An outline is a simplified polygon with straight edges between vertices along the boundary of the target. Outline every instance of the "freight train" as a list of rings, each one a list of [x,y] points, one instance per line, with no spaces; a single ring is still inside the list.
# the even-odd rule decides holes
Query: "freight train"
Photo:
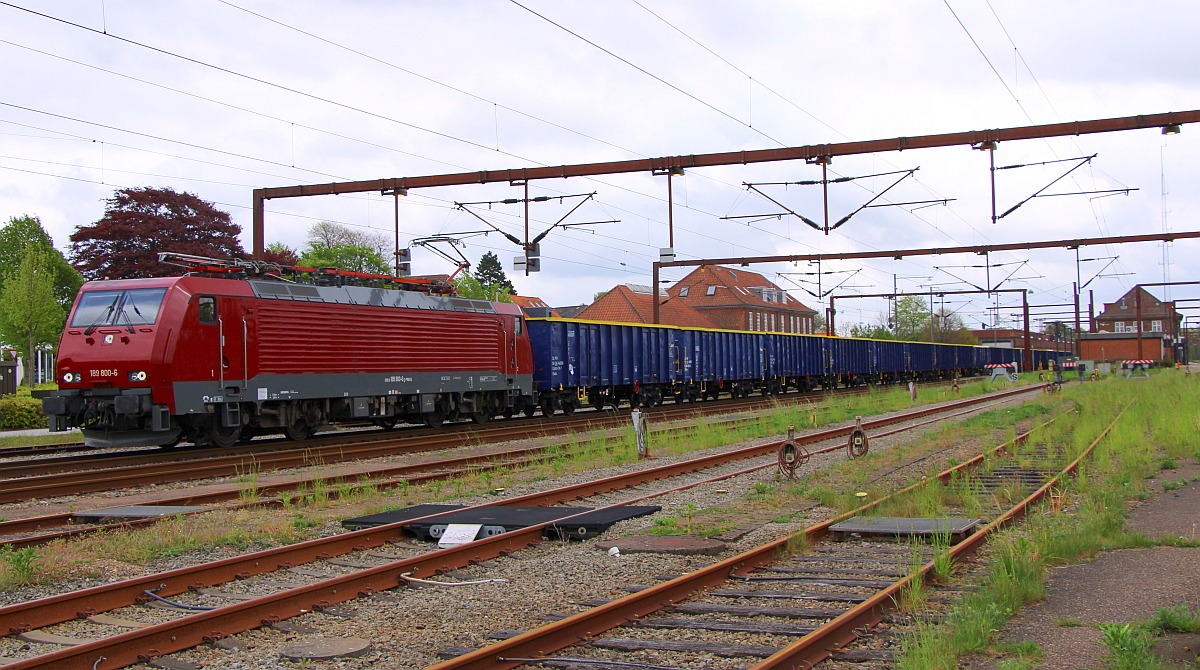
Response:
[[[363,421],[390,428],[400,423],[440,424],[469,418],[479,424],[498,416],[570,413],[583,406],[636,406],[849,385],[940,378],[982,372],[986,365],[1017,362],[1020,351],[969,346],[525,317],[516,305],[455,297],[448,283],[242,261],[225,261],[161,253],[160,260],[188,266],[185,276],[88,282],[75,301],[58,348],[58,390],[39,393],[52,432],[80,428],[88,446],[169,446],[181,441],[226,447],[264,433],[283,433],[298,441],[333,423]],[[1052,352],[1037,351],[1034,364],[1048,362]]]

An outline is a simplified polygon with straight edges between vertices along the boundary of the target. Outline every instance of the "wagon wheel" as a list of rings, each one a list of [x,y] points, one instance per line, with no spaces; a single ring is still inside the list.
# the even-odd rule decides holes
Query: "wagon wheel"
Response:
[[[476,424],[485,424],[490,420],[491,416],[490,411],[474,411],[470,416],[472,421]]]
[[[394,429],[397,424],[397,419],[393,417],[376,418],[373,422],[375,425],[386,430]]]
[[[563,402],[561,407],[564,414],[568,416],[573,415],[575,411],[576,405],[574,401],[567,401]]]
[[[528,418],[533,417],[537,409],[537,405],[531,403],[524,406],[522,410],[523,415]]]
[[[247,426],[242,429],[241,434],[238,440],[238,443],[243,445],[248,444],[259,434],[258,430],[252,426]]]
[[[555,412],[554,401],[549,398],[545,398],[540,404],[543,416],[548,417],[553,416]]]

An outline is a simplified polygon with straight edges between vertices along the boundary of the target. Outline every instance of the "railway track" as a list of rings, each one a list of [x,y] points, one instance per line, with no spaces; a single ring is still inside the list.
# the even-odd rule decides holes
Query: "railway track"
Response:
[[[105,468],[95,469],[90,461],[77,464],[71,470],[72,463],[0,464],[0,504],[113,490],[128,487],[237,476],[249,472],[322,465],[458,447],[467,445],[573,433],[586,429],[603,429],[627,426],[628,417],[610,414],[600,416],[588,415],[446,432],[423,431],[420,435],[394,437],[373,433],[372,438],[348,444],[344,442],[312,441],[270,450],[231,454],[217,450],[199,450],[200,457],[187,459],[143,455],[106,457],[96,460]],[[704,414],[698,405],[659,410],[650,414],[652,420],[665,422]],[[764,401],[708,406],[712,412],[744,411],[762,406]]]
[[[952,545],[937,549],[857,540],[823,544],[834,524],[869,512],[885,502],[883,498],[807,529],[799,536],[783,538],[690,573],[653,586],[634,588],[632,595],[613,601],[593,602],[591,609],[432,666],[430,670],[491,670],[531,664],[553,667],[749,667],[755,670],[782,668],[811,668],[828,659],[867,663],[877,662],[889,668],[894,655],[889,641],[876,629],[904,600],[905,590],[927,588],[938,567],[961,562],[979,549],[992,532],[1017,520],[1079,466],[1120,419],[1121,414],[1076,458],[1058,472],[1034,474],[1035,490],[976,531]],[[941,485],[957,482],[970,490],[969,473],[987,458],[1011,448],[1022,436],[936,476]],[[1030,484],[1030,472],[1017,468],[990,472],[975,490],[989,492],[997,481],[1014,480],[1020,487]],[[798,553],[788,549],[799,544],[808,548]],[[900,495],[923,485],[924,481],[895,494]]]
[[[341,495],[341,486],[348,486],[347,492],[352,494],[366,487],[382,490],[408,485],[418,485],[437,480],[445,481],[468,474],[523,466],[543,460],[545,451],[543,446],[498,451],[464,457],[436,459],[412,465],[382,466],[368,471],[340,476],[304,477],[258,486],[251,496],[242,486],[225,487],[218,490],[154,500],[154,505],[176,507],[203,507],[203,509],[179,513],[173,516],[188,516],[207,513],[217,509],[231,509],[270,506],[282,507],[282,494],[301,494],[321,486],[326,487],[328,496],[335,499]],[[151,526],[162,518],[155,517],[100,523],[79,523],[76,513],[68,512],[6,521],[0,521],[0,545],[7,545],[15,549],[43,545],[53,541],[106,531]],[[689,427],[669,427],[654,429],[653,433],[659,440],[665,434],[687,431]],[[987,406],[974,406],[968,409],[932,420],[936,421],[979,410]],[[881,437],[915,428],[922,423],[876,434]],[[736,424],[748,419],[726,419],[723,423]]]
[[[433,575],[540,543],[545,523],[449,549],[406,556],[389,544],[399,539],[407,522],[310,541],[206,564],[0,608],[0,630],[22,635],[30,645],[69,644],[67,648],[6,665],[13,670],[29,668],[115,668],[260,626],[265,621],[276,622],[315,608],[329,609],[346,600],[391,589],[411,578]],[[775,453],[781,443],[772,443],[641,470],[600,480],[506,500],[505,505],[547,506]],[[1030,387],[991,396],[952,403],[864,423],[868,429],[950,411],[1041,389]],[[175,610],[178,618],[151,625],[135,613],[126,615],[124,607],[144,612],[141,603],[159,599],[180,600],[185,607],[214,609]],[[77,619],[87,618],[90,626],[110,628],[103,640],[63,639],[47,627]],[[844,437],[853,427],[822,431],[801,438],[807,442]],[[773,461],[713,478],[722,479],[778,465]],[[271,583],[284,587],[265,595],[250,588]],[[298,578],[326,577],[313,583],[297,584]],[[113,635],[111,627],[128,626],[128,631]],[[548,523],[570,524],[570,517]],[[845,449],[841,443],[829,449]]]
[[[282,440],[271,442],[266,450],[244,446],[235,450],[199,449],[180,452],[156,450],[152,453],[109,453],[81,456],[0,463],[0,504],[49,499],[147,485],[157,485],[221,477],[235,477],[250,472],[340,463],[471,445],[628,426],[628,416],[622,413],[596,412],[510,423],[506,422],[485,426],[465,426],[449,431],[424,430],[399,436],[382,432],[366,432],[349,444],[344,437],[296,443]],[[781,395],[751,400],[729,400],[662,407],[646,412],[653,423],[673,421],[707,415],[758,410],[781,402],[799,404],[824,398],[823,394]]]
[[[41,458],[53,456],[57,454],[86,452],[93,451],[93,447],[89,447],[80,442],[73,443],[38,445],[28,445],[0,448],[0,459],[37,457]]]

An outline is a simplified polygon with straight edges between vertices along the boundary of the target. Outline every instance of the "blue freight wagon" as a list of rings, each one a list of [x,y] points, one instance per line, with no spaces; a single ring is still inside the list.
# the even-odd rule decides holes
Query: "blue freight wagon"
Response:
[[[554,318],[531,318],[527,320],[534,357],[535,393],[543,413],[570,412],[584,406],[655,406],[669,400],[688,402],[722,396],[745,397],[753,393],[768,395],[790,391],[944,378],[982,372],[988,364],[1021,362],[1022,350],[959,345],[833,337],[818,335],[699,329],[662,325],[616,323]],[[1036,351],[1034,361],[1048,360],[1052,352]]]

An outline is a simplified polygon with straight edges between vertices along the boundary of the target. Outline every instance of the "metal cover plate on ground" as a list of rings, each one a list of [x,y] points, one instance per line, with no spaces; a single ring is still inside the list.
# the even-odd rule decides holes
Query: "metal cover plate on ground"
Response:
[[[75,521],[83,523],[107,523],[117,521],[162,517],[190,513],[210,509],[202,506],[171,506],[139,505],[78,512],[73,514]]]
[[[633,553],[656,553],[680,555],[717,555],[727,547],[726,543],[713,539],[689,536],[632,536],[623,538],[598,542],[596,548],[612,553],[611,549],[616,548],[618,554]]]
[[[958,537],[963,537],[981,523],[981,519],[951,518],[911,518],[889,517],[865,517],[857,516],[830,526],[830,532],[849,534],[899,536],[932,536],[936,534],[947,534]]]
[[[330,660],[338,658],[350,658],[364,656],[372,651],[371,643],[366,639],[355,637],[346,638],[321,638],[303,642],[284,648],[280,653],[282,657],[291,660]]]
[[[624,506],[598,510],[580,507],[525,507],[497,505],[463,510],[461,506],[427,504],[399,510],[345,520],[342,525],[349,529],[370,528],[435,514],[448,513],[438,518],[413,522],[407,529],[422,539],[431,539],[434,526],[444,527],[448,524],[481,524],[486,527],[503,527],[507,532],[543,523],[565,516],[586,513],[563,524],[563,528],[550,527],[546,529],[564,537],[583,539],[600,534],[617,522],[654,513],[662,509],[658,506]]]

